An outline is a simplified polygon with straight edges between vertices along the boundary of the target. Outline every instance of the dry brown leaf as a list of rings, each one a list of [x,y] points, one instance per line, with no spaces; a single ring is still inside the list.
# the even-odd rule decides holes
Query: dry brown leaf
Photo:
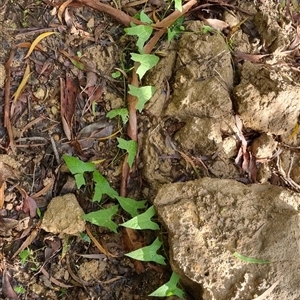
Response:
[[[6,185],[5,181],[4,181],[0,179],[0,209],[4,208],[3,207],[5,198],[4,197],[4,192],[6,188]]]
[[[13,95],[13,100],[15,103],[18,99],[26,84],[31,74],[30,69],[30,68],[29,64],[27,64],[24,75],[21,82],[16,91]]]
[[[70,27],[74,27],[73,15],[71,15],[68,8],[65,9],[64,18],[65,22],[67,26],[67,27],[72,28]]]
[[[179,152],[182,157],[186,162],[192,166],[193,170],[194,170],[197,177],[200,178],[199,173],[194,162],[193,161],[189,156],[182,152],[178,150],[175,151]],[[208,171],[205,165],[204,164],[206,171]]]
[[[17,152],[16,151],[16,148],[14,140],[14,136],[11,123],[10,114],[10,101],[11,75],[11,65],[14,57],[15,51],[14,47],[10,53],[9,57],[6,63],[5,64],[6,77],[5,88],[4,117],[4,125],[7,130],[8,135],[9,139],[9,145],[11,148],[13,153]]]
[[[53,283],[60,287],[65,288],[69,288],[73,287],[72,285],[68,285],[63,283],[59,281],[53,277],[49,275],[49,273],[45,270],[43,266],[40,269],[40,270],[46,277],[48,279]]]
[[[238,51],[234,51],[233,54],[238,60],[239,61],[245,60],[250,61],[256,63],[260,63],[262,58],[269,56],[271,55],[269,54],[263,54],[265,55],[257,54],[249,54]]]
[[[16,257],[17,255],[31,244],[38,234],[40,228],[41,222],[40,220],[39,222],[36,226],[36,227],[26,239],[22,244],[18,250],[16,251],[12,257],[12,259]]]
[[[97,139],[109,137],[113,133],[113,129],[114,125],[110,123],[105,120],[102,121],[93,123],[88,125],[81,130],[77,136],[78,140],[89,138],[87,139]]]
[[[16,300],[20,298],[18,296],[16,293],[12,287],[12,286],[10,282],[10,277],[11,277],[6,267],[5,267],[3,271],[2,280],[2,287],[4,296],[12,300]]]
[[[37,206],[36,202],[33,198],[29,196],[25,190],[18,185],[16,187],[21,194],[23,199],[23,202],[22,209],[25,213],[29,213],[30,217],[32,218],[36,216],[37,210]]]
[[[58,18],[61,23],[62,24],[63,24],[62,17],[63,14],[66,8],[73,0],[68,0],[65,2],[59,7],[57,15]]]
[[[18,44],[15,46],[18,48],[30,48],[31,44],[30,42],[22,42]],[[43,46],[38,44],[35,48],[43,52],[45,52],[46,51],[44,47]]]
[[[299,46],[300,44],[300,27],[298,26],[297,25],[296,34],[293,41],[291,43],[288,48],[288,50],[293,50]]]
[[[61,116],[63,128],[68,140],[72,140],[72,134],[75,112],[77,95],[79,90],[77,85],[76,85],[74,80],[69,76],[66,76],[66,81],[65,83],[63,79],[61,79]]]
[[[217,19],[203,19],[204,23],[205,23],[210,26],[216,30],[218,30],[222,31],[230,26],[229,25],[229,24],[221,20]]]
[[[33,51],[39,42],[43,39],[49,36],[55,34],[59,34],[56,32],[46,32],[41,34],[40,34],[32,43],[25,57],[23,58],[26,58],[30,56],[30,55]]]

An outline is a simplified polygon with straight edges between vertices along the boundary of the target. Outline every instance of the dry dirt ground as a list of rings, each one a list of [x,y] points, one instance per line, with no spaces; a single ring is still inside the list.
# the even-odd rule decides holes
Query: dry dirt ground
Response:
[[[1,267],[1,299],[101,299],[106,300],[152,299],[147,295],[167,281],[171,273],[170,267],[163,267],[148,263],[143,264],[144,272],[138,272],[135,263],[123,255],[127,250],[123,231],[116,234],[106,229],[93,226],[89,227],[95,237],[113,257],[105,255],[92,243],[81,237],[50,233],[40,228],[40,218],[32,214],[26,203],[34,201],[43,216],[53,197],[75,193],[82,210],[87,213],[97,209],[98,205],[91,202],[91,184],[80,190],[76,189],[74,178],[65,170],[62,154],[77,156],[84,161],[105,160],[97,167],[117,191],[120,187],[124,153],[118,150],[115,137],[126,137],[126,131],[118,120],[110,120],[105,117],[109,110],[126,106],[126,81],[130,82],[130,52],[134,47],[134,39],[124,36],[123,25],[107,15],[80,4],[70,5],[64,13],[59,9],[61,4],[30,0],[17,2],[2,0],[0,12],[0,154],[1,227],[0,231]],[[144,83],[155,84],[158,90],[138,118],[138,137],[140,154],[137,160],[137,169],[131,173],[127,192],[131,198],[152,201],[162,183],[192,180],[200,176],[233,178],[245,183],[266,181],[299,191],[299,167],[288,167],[291,156],[297,161],[298,107],[290,103],[286,112],[272,119],[277,110],[270,110],[272,96],[267,96],[257,105],[265,110],[254,109],[242,96],[246,90],[248,99],[266,95],[269,89],[280,95],[282,86],[295,82],[295,88],[282,96],[280,101],[287,103],[296,97],[298,86],[299,7],[296,1],[260,1],[199,1],[185,19],[186,32],[201,32],[201,40],[182,33],[168,44],[165,37],[155,48],[164,61],[147,75]],[[106,4],[120,8],[132,16],[143,8],[151,16],[161,17],[171,12],[163,1],[135,2],[114,2]],[[225,112],[241,114],[245,127],[240,126],[239,119],[235,120],[240,146],[226,134],[227,120],[218,134],[214,120]],[[75,112],[71,127],[63,126],[61,115],[61,87],[63,83],[67,94],[77,94]],[[41,41],[39,49],[28,58],[24,58],[31,43],[38,35],[48,31],[58,32]],[[181,103],[186,91],[209,98],[210,104]],[[148,245],[157,235],[166,242],[167,235],[163,227],[160,232],[142,232],[142,244]],[[12,96],[20,85],[26,66],[30,66],[31,76],[16,102]],[[81,60],[94,72],[92,77],[75,67],[71,59],[76,56],[82,56]],[[113,79],[111,75],[116,67],[128,71],[125,79]],[[218,154],[218,139],[226,141],[225,158]],[[206,118],[195,125],[194,119],[206,104]],[[216,28],[203,33],[203,19],[220,20],[224,22],[210,21],[207,25]],[[218,79],[200,89],[198,83],[210,76]],[[11,124],[11,132],[6,129],[5,113]],[[283,165],[278,164],[278,155],[284,152]],[[196,59],[188,56],[194,51],[200,53]],[[251,78],[258,71],[254,68],[261,68],[260,77]],[[119,215],[116,222],[121,223],[127,216]],[[30,253],[22,262],[19,253]],[[249,83],[260,88],[247,91]],[[274,81],[274,86],[263,80],[267,77]],[[187,289],[185,299],[194,299]],[[280,153],[276,152],[279,144],[285,147]],[[285,67],[287,72],[275,77]],[[188,79],[199,75],[197,82]],[[208,57],[218,49],[220,54]],[[251,117],[258,114],[262,117],[258,120]],[[110,205],[109,199],[104,199],[104,205]],[[163,254],[168,256],[167,244]],[[275,66],[272,71],[264,66]],[[11,289],[17,288],[18,296]],[[29,247],[21,248],[24,242]],[[208,135],[214,136],[207,142]]]

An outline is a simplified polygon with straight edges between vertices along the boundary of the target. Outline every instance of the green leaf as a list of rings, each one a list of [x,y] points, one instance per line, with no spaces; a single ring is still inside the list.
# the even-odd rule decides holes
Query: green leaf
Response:
[[[120,71],[116,71],[112,73],[111,74],[112,78],[116,79],[120,77],[121,76],[121,72]]]
[[[178,275],[174,272],[173,272],[169,281],[150,294],[149,296],[162,297],[166,297],[174,295],[178,296],[181,299],[183,299],[184,293],[181,289],[177,287],[177,285],[180,279],[179,275]]]
[[[178,11],[182,12],[182,0],[175,0],[175,9],[180,10]]]
[[[264,264],[268,264],[272,263],[271,261],[267,260],[263,260],[249,257],[242,255],[237,252],[234,252],[233,255],[234,256],[239,259],[248,263]]]
[[[120,225],[128,228],[141,230],[145,229],[158,230],[160,229],[158,224],[152,221],[151,220],[151,219],[155,214],[156,213],[153,205],[147,211],[125,222]]]
[[[75,177],[76,184],[78,189],[83,185],[85,185],[85,179],[83,174],[86,172],[91,172],[95,170],[95,166],[93,163],[85,162],[82,161],[76,157],[65,155],[63,155],[63,159],[64,159],[70,171]]]
[[[156,253],[158,249],[162,246],[162,243],[157,237],[154,242],[150,245],[131,252],[126,254],[125,255],[131,258],[142,261],[152,261],[166,266],[165,259],[163,256]]]
[[[183,15],[182,17],[178,18],[172,25],[172,26],[167,29],[168,35],[168,42],[169,42],[181,32],[185,30],[184,26],[182,26],[184,19]]]
[[[78,174],[86,172],[91,172],[95,170],[95,165],[92,163],[84,162],[77,158],[78,157],[69,156],[64,154],[63,157],[63,158],[67,165],[70,171],[73,175],[76,174]]]
[[[73,65],[79,69],[80,70],[84,70],[85,68],[84,64],[77,60],[71,57],[69,57],[69,58]]]
[[[101,201],[103,194],[105,194],[112,198],[117,198],[115,197],[119,195],[118,194],[114,189],[110,187],[109,182],[101,175],[99,171],[94,171],[93,174],[93,179],[95,183],[95,190],[93,198],[93,201]]]
[[[115,109],[110,111],[106,114],[106,118],[107,117],[111,119],[117,116],[120,116],[122,119],[123,124],[125,125],[127,122],[129,118],[128,109],[126,108],[118,108],[120,109]]]
[[[213,32],[214,30],[211,26],[205,25],[203,25],[202,30],[203,33],[205,34],[209,32]]]
[[[144,54],[130,53],[133,61],[141,63],[137,70],[137,74],[139,75],[140,79],[140,81],[148,70],[149,70],[157,64],[160,58],[152,54]]]
[[[14,286],[14,291],[18,294],[22,294],[26,292],[26,289],[24,287],[20,286],[16,286],[15,288]]]
[[[146,102],[151,99],[155,91],[156,90],[154,86],[150,86],[136,87],[132,85],[129,84],[129,91],[128,93],[138,98],[137,108],[139,111],[140,112],[142,111]]]
[[[110,219],[117,213],[118,209],[118,205],[114,205],[107,209],[103,209],[93,212],[83,215],[82,218],[87,221],[95,225],[101,226],[109,228],[113,232],[117,233],[117,229],[118,225]]]
[[[80,236],[84,242],[90,243],[91,241],[90,237],[85,233],[81,232],[80,234],[79,232]]]
[[[118,145],[119,148],[127,151],[128,155],[128,157],[127,161],[130,167],[132,167],[134,160],[135,157],[137,152],[137,142],[132,140],[127,141],[121,138],[117,138],[119,144]]]
[[[152,24],[153,22],[148,16],[143,9],[140,13],[140,19],[143,23]]]
[[[74,175],[76,183],[78,189],[80,189],[80,187],[86,184],[85,179],[83,173],[78,173],[80,174],[76,174]]]
[[[134,199],[117,196],[116,198],[123,209],[127,212],[133,217],[139,215],[138,209],[144,209],[145,207],[146,200],[138,201],[134,200]]]
[[[25,264],[29,257],[30,257],[31,253],[31,251],[27,248],[25,249],[19,253],[19,256],[22,263]]]
[[[138,25],[133,27],[127,28],[124,29],[127,35],[134,35],[138,37],[136,44],[140,53],[143,53],[143,48],[145,43],[149,38],[151,35],[153,31],[153,29],[151,26],[147,25]]]

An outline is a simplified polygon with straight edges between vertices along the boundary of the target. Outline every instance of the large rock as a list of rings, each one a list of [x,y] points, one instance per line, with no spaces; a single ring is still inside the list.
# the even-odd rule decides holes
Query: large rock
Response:
[[[289,137],[292,133],[300,113],[299,88],[295,83],[298,81],[297,74],[290,73],[266,66],[256,65],[246,61],[241,68],[241,83],[235,87],[234,92],[238,107],[238,111],[245,127],[253,129],[260,132],[264,132]]]
[[[236,299],[251,300],[265,292],[270,294],[267,299],[277,300],[288,299],[300,299],[299,257],[300,253],[299,245],[300,235],[298,207],[300,203],[300,198],[298,194],[285,189],[267,184],[255,184],[247,186],[233,180],[227,180],[204,178],[199,180],[182,183],[175,183],[164,185],[159,191],[154,201],[159,217],[168,231],[169,236],[171,264],[174,270],[184,278],[188,278],[191,283],[199,283],[194,292],[199,294],[197,299],[209,300],[214,299],[219,300]],[[272,264],[254,264],[248,263],[233,256],[234,251],[245,256],[265,260],[270,260]],[[275,289],[267,291],[273,284],[277,285]]]
[[[233,73],[230,53],[227,45],[223,37],[219,34],[209,35],[211,34],[199,34],[203,29],[203,22],[192,22],[187,25],[187,30],[193,32],[188,32],[182,35],[179,44],[178,56],[176,63],[176,70],[172,98],[167,110],[166,114],[178,117],[184,119],[192,117],[206,117],[218,119],[230,116],[232,105],[230,97],[230,93],[233,83]]]

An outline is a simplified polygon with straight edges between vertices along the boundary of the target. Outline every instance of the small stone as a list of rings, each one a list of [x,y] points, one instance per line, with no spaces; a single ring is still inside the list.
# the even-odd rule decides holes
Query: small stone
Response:
[[[6,209],[9,211],[13,209],[13,204],[12,203],[8,203],[6,206]]]
[[[40,88],[38,88],[37,91],[36,91],[33,93],[36,98],[40,100],[44,99],[45,95],[45,93],[44,89]]]
[[[260,136],[260,137],[254,140],[251,146],[251,150],[253,155],[257,158],[268,158],[272,157],[273,153],[276,149],[277,145],[277,142],[273,139],[272,135],[271,135],[264,133]]]
[[[224,152],[226,153],[228,157],[231,157],[235,155],[236,153],[237,148],[236,145],[236,141],[234,137],[230,136],[231,137],[227,137],[224,139],[222,144]]]
[[[54,116],[55,115],[58,113],[58,108],[56,106],[52,106],[51,108],[51,112]]]
[[[42,223],[41,228],[48,232],[55,233],[53,234],[63,233],[73,235],[77,235],[81,232],[85,230],[85,221],[81,217],[84,213],[77,200],[74,194],[66,194],[66,195],[53,198],[50,202],[44,216]]]

